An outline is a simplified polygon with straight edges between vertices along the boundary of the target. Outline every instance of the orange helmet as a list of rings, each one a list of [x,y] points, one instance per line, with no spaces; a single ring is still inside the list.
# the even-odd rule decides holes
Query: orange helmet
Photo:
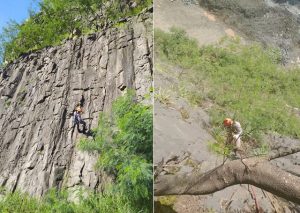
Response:
[[[233,122],[233,120],[229,118],[226,118],[223,122],[224,126],[231,126]]]

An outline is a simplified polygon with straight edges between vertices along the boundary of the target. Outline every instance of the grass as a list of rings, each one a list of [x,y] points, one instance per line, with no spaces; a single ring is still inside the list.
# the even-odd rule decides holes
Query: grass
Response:
[[[185,70],[180,76],[178,90],[180,95],[188,99],[192,104],[200,106],[205,102],[209,102],[213,104],[209,111],[211,118],[213,129],[221,128],[224,117],[233,117],[241,123],[244,130],[242,141],[254,142],[256,144],[262,144],[262,139],[261,135],[265,133],[277,133],[295,138],[300,138],[300,120],[290,108],[300,107],[300,72],[299,68],[285,68],[280,65],[281,57],[278,50],[270,48],[265,48],[258,44],[245,45],[240,43],[239,39],[232,39],[224,38],[218,44],[199,47],[194,39],[188,38],[185,32],[179,29],[174,28],[168,33],[159,30],[155,30],[155,54],[159,59],[181,67]],[[221,130],[222,135],[225,130]]]
[[[5,108],[9,108],[9,107],[11,104],[11,100],[7,99],[9,100],[6,100],[4,104],[5,106]]]
[[[154,95],[155,100],[156,100],[163,104],[168,105],[171,103],[170,97],[171,99],[170,91],[166,89],[160,88],[159,89],[158,87],[157,92],[155,92],[155,97]]]
[[[125,213],[138,212],[138,210],[131,207],[129,203],[124,200],[122,195],[118,193],[106,192],[102,194],[97,194],[91,193],[86,197],[79,195],[80,198],[76,204],[68,199],[68,194],[66,191],[62,191],[50,190],[46,196],[40,199],[32,197],[25,193],[17,192],[11,193],[6,191],[2,189],[2,195],[0,203],[0,212],[5,213],[37,213],[41,212],[46,213],[83,213],[108,212]]]
[[[183,107],[182,106],[179,110],[180,113],[183,120],[186,120],[190,118],[189,112],[187,111],[188,110]]]
[[[169,195],[171,196],[160,196],[159,198],[159,202],[163,205],[171,206],[175,204],[177,199],[177,196],[173,195]]]
[[[158,200],[154,202],[154,212],[161,213],[175,213],[174,209],[173,209],[175,202],[176,204],[177,196],[171,195],[169,196],[162,196],[158,197]]]

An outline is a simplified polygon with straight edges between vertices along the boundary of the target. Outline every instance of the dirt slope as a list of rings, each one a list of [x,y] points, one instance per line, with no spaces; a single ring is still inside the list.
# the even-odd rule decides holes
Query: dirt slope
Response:
[[[173,86],[178,84],[178,74],[181,68],[162,62],[159,58],[155,58],[155,73],[154,77],[156,90],[161,101],[157,100],[155,104],[154,137],[154,162],[158,163],[163,157],[165,161],[178,158],[180,160],[174,160],[171,168],[165,173],[184,172],[191,171],[195,169],[199,169],[204,172],[213,168],[220,163],[222,159],[209,151],[209,143],[215,142],[209,132],[209,117],[205,109],[192,107],[186,101],[179,97],[173,90]],[[225,9],[222,13],[218,10],[210,11],[195,1],[191,0],[159,0],[155,2],[154,27],[167,31],[174,26],[184,29],[188,35],[196,39],[200,45],[215,43],[224,36],[228,36],[232,37],[237,36],[241,37],[244,42],[252,42],[253,40],[262,41],[254,37],[250,38],[248,32],[240,28],[236,25],[224,20]],[[208,196],[183,196],[177,197],[174,206],[175,212],[254,212],[254,200],[252,199],[247,185],[241,185],[239,186],[234,186]],[[265,212],[274,212],[275,210],[281,212],[291,212],[287,206],[285,201],[277,198],[272,195],[257,188],[253,187],[260,205]],[[300,174],[299,161],[299,155],[293,155],[286,159],[286,158],[275,161],[276,164],[295,173]],[[274,141],[288,142],[289,139],[275,137]],[[295,48],[289,54],[293,56]],[[248,2],[247,6],[251,7],[252,4]],[[296,144],[299,141],[289,141]],[[250,32],[256,29],[249,29]],[[208,1],[217,3],[218,1]],[[176,168],[180,166],[180,171]]]
[[[155,11],[154,16],[154,24],[155,28],[159,28],[163,30],[167,31],[173,26],[181,28],[185,30],[189,36],[193,37],[197,40],[200,45],[205,44],[212,43],[217,41],[224,36],[229,35],[233,36],[235,33],[231,28],[225,25],[216,18],[216,16],[206,10],[203,9],[196,4],[189,2],[185,3],[180,0],[173,1],[167,0],[159,0],[154,2]]]

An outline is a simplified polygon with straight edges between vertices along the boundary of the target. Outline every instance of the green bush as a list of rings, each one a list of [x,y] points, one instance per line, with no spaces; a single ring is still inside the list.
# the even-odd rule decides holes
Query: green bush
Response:
[[[180,91],[184,91],[185,98],[193,95],[193,103],[200,105],[207,101],[214,104],[210,111],[214,128],[221,126],[222,122],[225,117],[233,117],[240,121],[245,131],[243,140],[250,140],[261,141],[260,137],[261,133],[276,132],[280,134],[298,138],[300,137],[300,121],[293,109],[300,106],[300,72],[299,68],[284,69],[280,64],[281,58],[278,50],[270,48],[265,48],[258,44],[241,44],[238,39],[224,39],[215,45],[210,45],[199,47],[195,40],[188,38],[183,30],[173,28],[169,34],[159,30],[155,30],[156,54],[162,60],[166,60],[180,66],[185,70],[180,79]],[[203,88],[204,85],[209,88]],[[187,88],[185,91],[181,88]],[[198,97],[199,101],[194,99]]]
[[[96,168],[107,172],[115,177],[115,182],[112,186],[113,191],[121,193],[126,201],[130,203],[133,208],[138,209],[144,212],[152,212],[152,186],[153,182],[152,169],[153,120],[152,117],[152,108],[141,104],[135,101],[134,94],[130,92],[123,97],[118,98],[113,104],[112,112],[111,116],[104,114],[100,115],[98,128],[93,130],[94,140],[86,139],[82,139],[78,145],[80,149],[88,151],[98,151],[99,157]]]
[[[101,194],[90,193],[85,197],[81,196],[77,203],[68,200],[68,194],[66,190],[58,191],[54,190],[56,189],[51,189],[44,197],[39,199],[31,196],[25,193],[17,192],[12,193],[8,192],[4,193],[1,199],[0,204],[0,212],[3,213],[41,213],[39,212],[48,213],[84,213],[106,212],[127,213],[138,212],[138,210],[131,207],[130,203],[125,200],[123,195],[117,192],[108,191],[108,190]]]

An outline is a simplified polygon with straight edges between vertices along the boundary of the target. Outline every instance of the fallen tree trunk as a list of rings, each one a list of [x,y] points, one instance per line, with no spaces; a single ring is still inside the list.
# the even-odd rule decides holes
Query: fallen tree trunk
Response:
[[[300,204],[300,178],[285,171],[273,165],[265,158],[260,158],[255,157],[241,160],[240,159],[231,161],[203,174],[199,173],[192,173],[177,175],[158,175],[155,180],[154,189],[154,193],[156,196],[167,195],[201,195],[210,194],[230,186],[240,184],[250,184],[293,202]]]

